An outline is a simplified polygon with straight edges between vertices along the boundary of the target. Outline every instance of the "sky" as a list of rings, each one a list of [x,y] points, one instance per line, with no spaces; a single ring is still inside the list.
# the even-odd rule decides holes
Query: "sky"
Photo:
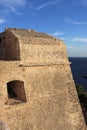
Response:
[[[21,28],[27,29],[31,29],[35,30],[39,32],[44,32],[60,39],[63,40],[67,47],[68,55],[70,57],[87,57],[87,0],[0,0],[0,32],[3,32],[6,27]]]

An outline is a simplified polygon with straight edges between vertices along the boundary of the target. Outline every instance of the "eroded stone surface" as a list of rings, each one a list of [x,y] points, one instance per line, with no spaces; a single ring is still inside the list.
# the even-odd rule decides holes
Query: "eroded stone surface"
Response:
[[[78,98],[70,68],[70,64],[68,60],[66,49],[66,47],[62,41],[53,37],[43,33],[39,33],[33,30],[16,29],[8,28],[4,32],[0,34],[0,119],[7,124],[8,124],[10,130],[86,130],[86,127],[82,112]],[[14,86],[14,89],[10,90],[12,95],[9,96],[9,94],[7,90],[8,83],[14,81],[20,81],[24,83],[24,86],[26,98],[26,103],[21,99],[24,99],[23,95],[24,93],[22,87]],[[10,105],[10,104],[14,104],[15,105]],[[13,98],[9,99],[13,96]]]

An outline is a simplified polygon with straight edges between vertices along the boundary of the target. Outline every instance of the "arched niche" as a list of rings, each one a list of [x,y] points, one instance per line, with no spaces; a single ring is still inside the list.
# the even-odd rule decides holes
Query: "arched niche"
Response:
[[[8,104],[14,104],[22,102],[26,102],[26,97],[24,85],[24,82],[19,80],[15,80],[8,82],[7,85],[8,101]]]

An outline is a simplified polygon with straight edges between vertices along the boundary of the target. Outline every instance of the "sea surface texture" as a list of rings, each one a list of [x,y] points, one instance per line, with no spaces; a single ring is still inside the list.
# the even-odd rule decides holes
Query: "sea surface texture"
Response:
[[[71,69],[73,76],[74,81],[78,84],[80,84],[84,86],[85,90],[87,90],[87,78],[82,77],[85,76],[87,76],[87,58],[76,58],[72,57],[74,58],[69,58],[69,60],[71,63]]]

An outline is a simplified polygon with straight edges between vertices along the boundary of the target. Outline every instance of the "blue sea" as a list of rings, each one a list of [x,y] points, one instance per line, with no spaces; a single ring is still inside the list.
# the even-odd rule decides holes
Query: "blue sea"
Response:
[[[69,58],[69,61],[72,62],[71,65],[71,69],[73,76],[74,81],[78,84],[80,84],[84,86],[85,90],[87,90],[87,79],[82,76],[87,76],[87,58],[76,58],[72,57],[74,58]]]

